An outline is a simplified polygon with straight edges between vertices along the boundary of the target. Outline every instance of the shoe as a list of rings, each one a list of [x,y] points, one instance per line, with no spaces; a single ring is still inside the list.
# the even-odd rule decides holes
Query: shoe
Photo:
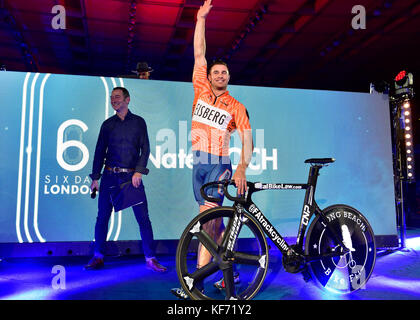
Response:
[[[162,273],[167,271],[167,268],[163,266],[154,258],[150,259],[147,259],[146,262],[146,268],[153,271]]]
[[[172,288],[170,292],[178,298],[183,300],[187,300],[190,299],[186,292],[181,288]]]
[[[225,289],[225,285],[224,278],[221,279],[213,284],[215,288],[221,290]],[[234,283],[235,285],[240,283],[239,273],[238,272],[234,272],[233,277],[234,275]]]
[[[86,270],[96,270],[100,269],[104,267],[104,262],[103,258],[102,258],[95,256],[88,262],[88,264],[83,268]]]

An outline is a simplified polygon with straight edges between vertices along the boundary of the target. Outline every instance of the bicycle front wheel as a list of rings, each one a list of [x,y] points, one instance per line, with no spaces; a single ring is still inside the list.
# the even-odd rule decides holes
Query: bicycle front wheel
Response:
[[[262,230],[247,213],[239,216],[232,207],[215,207],[200,214],[190,222],[184,231],[178,244],[176,256],[176,267],[179,280],[186,293],[194,300],[231,299],[239,299],[248,300],[253,298],[261,288],[267,272],[268,262],[268,246]],[[225,229],[223,235],[219,241],[215,240],[204,230],[203,225],[207,223],[213,223],[218,219],[222,219]],[[206,248],[212,257],[210,262],[198,269],[196,265],[199,243]],[[229,236],[232,229],[236,229],[241,240],[235,244],[229,243]],[[224,290],[214,284],[222,278],[224,282]],[[228,244],[233,250],[230,256],[226,256]],[[238,221],[240,216],[241,223],[239,228]]]
[[[367,220],[360,212],[353,208],[345,205],[334,205],[323,210],[323,214],[326,218],[326,222],[322,220],[319,215],[312,222],[308,230],[305,243],[305,254],[309,256],[310,261],[309,264],[312,275],[321,286],[336,293],[349,293],[364,287],[372,272],[375,264],[376,256],[376,248],[374,234],[372,229]],[[346,249],[339,242],[343,243]]]

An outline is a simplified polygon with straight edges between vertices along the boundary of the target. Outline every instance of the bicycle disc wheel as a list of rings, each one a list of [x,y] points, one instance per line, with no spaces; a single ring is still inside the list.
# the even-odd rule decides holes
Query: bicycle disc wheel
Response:
[[[309,268],[313,276],[322,287],[327,289],[336,293],[349,293],[364,287],[372,273],[376,259],[376,248],[374,236],[372,229],[365,217],[354,208],[344,205],[335,205],[322,210],[327,219],[325,224],[320,217],[316,216],[310,226],[306,237],[305,246],[305,254],[310,256]],[[350,251],[345,252],[337,239],[337,236]],[[335,254],[342,252],[344,254],[337,255]],[[330,254],[330,256],[321,256]]]
[[[194,300],[231,299],[239,299],[248,300],[253,298],[261,287],[267,273],[268,261],[268,246],[262,230],[246,212],[242,217],[242,225],[239,229],[238,238],[241,238],[234,246],[232,259],[224,258],[227,251],[230,230],[238,227],[234,207],[216,207],[208,210],[200,214],[190,222],[184,231],[178,244],[176,256],[176,265],[178,278],[185,292]],[[217,219],[222,219],[226,228],[219,244],[203,229],[203,225]],[[207,265],[197,268],[197,249],[199,242],[210,252],[212,259]],[[221,290],[214,287],[214,283],[223,278],[225,289]],[[234,280],[234,272],[239,273],[240,283]]]

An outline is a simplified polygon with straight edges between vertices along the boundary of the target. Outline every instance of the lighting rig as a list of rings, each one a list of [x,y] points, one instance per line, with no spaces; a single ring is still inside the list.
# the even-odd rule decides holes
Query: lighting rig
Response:
[[[259,7],[259,8],[253,15],[249,20],[245,27],[238,35],[231,46],[231,47],[225,55],[224,54],[223,60],[226,61],[230,60],[233,54],[238,50],[240,46],[247,36],[249,34],[253,31],[257,24],[262,20],[264,15],[266,14],[268,10],[268,4],[264,4]]]
[[[136,15],[137,7],[137,0],[131,0],[130,3],[129,15],[128,26],[127,50],[127,63],[126,67],[127,71],[129,71],[132,63],[131,59],[132,59],[133,44],[135,35]]]
[[[392,125],[393,156],[394,170],[395,193],[397,210],[397,224],[400,230],[401,247],[405,248],[406,211],[410,209],[408,205],[408,199],[407,195],[411,184],[415,183],[415,170],[413,134],[412,109],[412,102],[414,95],[413,74],[403,70],[397,74],[393,81],[389,96]]]
[[[5,24],[9,29],[11,31],[12,35],[17,42],[19,46],[23,59],[26,65],[27,71],[38,71],[38,64],[27,43],[26,43],[24,35],[15,19],[8,8],[7,9],[1,0],[0,11],[0,18]],[[1,71],[5,71],[4,68],[2,67]]]

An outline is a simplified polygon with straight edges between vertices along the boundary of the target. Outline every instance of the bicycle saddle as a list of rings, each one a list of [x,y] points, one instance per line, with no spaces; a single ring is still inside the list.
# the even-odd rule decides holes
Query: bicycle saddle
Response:
[[[305,163],[320,164],[325,164],[334,162],[336,160],[333,158],[313,158],[305,160]]]

